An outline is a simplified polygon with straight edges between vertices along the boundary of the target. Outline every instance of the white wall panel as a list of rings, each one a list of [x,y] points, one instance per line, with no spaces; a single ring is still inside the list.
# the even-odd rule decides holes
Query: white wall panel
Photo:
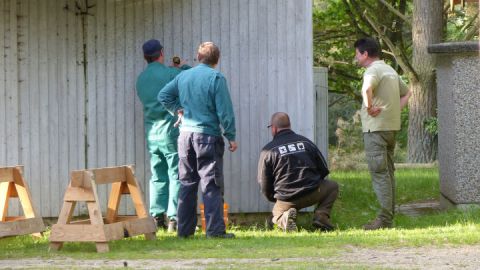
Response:
[[[5,164],[6,162],[7,145],[6,128],[6,90],[6,68],[5,45],[6,29],[8,21],[7,20],[9,12],[5,6],[5,1],[0,1],[0,15],[1,13],[0,22],[0,33],[3,33],[0,36],[0,126],[5,127],[0,129],[0,164]]]
[[[79,17],[75,15],[74,1],[65,1],[5,0],[0,2],[0,6],[3,13],[0,22],[0,31],[2,35],[0,39],[1,68],[0,77],[0,125],[3,127],[0,132],[0,166],[24,165],[24,175],[32,191],[34,203],[44,216],[57,216],[65,187],[68,183],[70,170],[85,167],[84,159],[85,147],[83,100],[84,82],[81,53],[83,46],[81,35],[78,35]],[[18,215],[18,202],[10,208],[10,215]]]

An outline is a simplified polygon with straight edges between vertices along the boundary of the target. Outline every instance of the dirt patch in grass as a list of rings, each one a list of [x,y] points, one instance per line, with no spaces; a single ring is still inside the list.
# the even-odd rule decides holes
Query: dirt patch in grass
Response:
[[[344,250],[334,257],[282,258],[242,259],[206,259],[168,260],[98,260],[46,259],[0,260],[0,269],[118,269],[122,268],[139,269],[254,269],[268,268],[273,269],[295,269],[299,268],[310,269],[316,266],[321,266],[328,269],[356,269],[363,268],[392,269],[433,269],[437,270],[448,269],[477,269],[480,264],[479,250],[480,245],[472,246],[432,247],[418,247],[414,248],[408,247],[378,249],[360,248],[348,245]]]

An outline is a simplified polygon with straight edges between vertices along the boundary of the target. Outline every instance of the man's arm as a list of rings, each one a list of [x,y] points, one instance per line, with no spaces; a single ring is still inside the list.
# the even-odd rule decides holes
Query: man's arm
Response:
[[[381,112],[381,109],[373,106],[373,91],[377,83],[377,79],[375,75],[367,74],[365,74],[364,77],[362,88],[362,96],[364,104],[367,110],[367,112],[370,116],[375,117]]]
[[[402,96],[400,99],[400,109],[402,110],[408,103],[409,98],[410,98],[412,93],[411,90],[409,90],[406,95]]]
[[[364,83],[362,87],[362,96],[365,107],[368,108],[372,107],[373,91],[373,87]]]
[[[403,81],[402,79],[399,79],[400,89],[400,109],[402,110],[408,103],[408,101],[411,95],[412,95],[412,91],[409,88]]]
[[[268,151],[264,150],[262,150],[259,160],[258,165],[258,171],[257,180],[260,185],[262,194],[271,202],[275,202],[276,200],[274,197],[274,190],[273,186],[274,180],[272,170],[272,168],[270,164],[268,164],[267,159]]]
[[[324,178],[329,175],[330,171],[329,171],[327,163],[323,155],[319,149],[315,146],[314,146],[316,151],[317,157],[317,165],[322,178]]]
[[[230,146],[230,151],[235,151],[237,147],[235,140],[236,134],[235,119],[232,102],[230,96],[227,85],[226,80],[223,76],[217,76],[214,87],[215,89],[215,100],[216,112],[222,126],[224,130],[224,135],[229,142]]]
[[[184,64],[179,67],[181,70],[187,70],[192,68],[190,65]]]
[[[157,97],[158,101],[164,106],[166,110],[170,112],[170,114],[175,115],[176,112],[181,108],[179,100],[178,82],[177,77],[176,78],[168,83],[165,87],[161,89]]]
[[[369,85],[365,90],[362,90],[364,102],[367,109],[367,112],[370,116],[375,117],[381,112],[381,109],[377,107],[373,106],[373,101],[372,103],[373,97],[373,87]]]
[[[326,159],[318,148],[313,142],[306,138],[305,137],[306,143],[305,141],[305,146],[308,154],[312,159],[312,161],[314,161],[317,168],[321,176],[321,178],[325,178],[330,173]]]

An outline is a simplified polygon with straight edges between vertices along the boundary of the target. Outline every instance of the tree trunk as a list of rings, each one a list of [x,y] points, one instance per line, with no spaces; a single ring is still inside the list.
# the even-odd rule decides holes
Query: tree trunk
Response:
[[[437,159],[437,142],[435,136],[426,131],[425,126],[425,121],[432,117],[436,117],[436,108],[437,104],[436,97],[435,64],[435,56],[427,53],[427,45],[442,42],[443,30],[443,0],[414,0],[412,33],[413,47],[413,54],[412,65],[418,76],[418,80],[411,79],[411,84],[413,93],[409,103],[409,107],[410,111],[409,116],[408,139],[408,161],[415,163],[431,162]]]

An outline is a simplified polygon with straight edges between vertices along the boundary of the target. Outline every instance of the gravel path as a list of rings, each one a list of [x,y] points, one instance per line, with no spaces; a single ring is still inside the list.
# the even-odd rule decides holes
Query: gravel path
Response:
[[[297,262],[324,265],[332,265],[332,269],[339,267],[354,268],[358,266],[387,269],[433,269],[437,270],[458,269],[480,269],[480,244],[475,246],[437,247],[426,247],[412,248],[408,247],[392,249],[371,249],[351,247],[346,247],[342,253],[334,257],[296,258],[274,259],[269,258],[261,259],[212,259],[166,260],[90,260],[56,259],[52,260],[38,259],[10,260],[0,260],[0,269],[49,269],[53,268],[62,269],[120,269],[126,266],[135,269],[204,269],[208,267],[258,269],[265,267],[273,267],[294,269]]]
[[[480,244],[473,246],[445,247],[440,248],[436,247],[402,248],[380,250],[376,249],[363,249],[351,248],[341,257],[343,261],[347,263],[372,265],[396,269],[430,269],[434,270],[461,269],[480,269]]]

